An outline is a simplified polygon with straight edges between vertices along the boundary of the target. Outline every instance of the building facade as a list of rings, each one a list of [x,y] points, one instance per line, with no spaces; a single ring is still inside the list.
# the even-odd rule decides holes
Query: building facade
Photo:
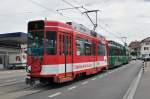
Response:
[[[0,34],[0,69],[6,69],[10,68],[14,66],[14,67],[18,65],[22,66],[21,65],[20,63],[23,63],[25,66],[26,62],[26,56],[25,52],[27,47],[27,34],[25,33],[20,32],[16,32],[14,33]]]
[[[150,37],[148,37],[144,39],[141,41],[141,48],[140,52],[141,54],[141,58],[150,58]]]

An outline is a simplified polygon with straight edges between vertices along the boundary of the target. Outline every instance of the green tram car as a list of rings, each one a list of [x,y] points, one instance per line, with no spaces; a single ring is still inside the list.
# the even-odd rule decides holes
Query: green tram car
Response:
[[[123,64],[127,64],[130,60],[130,58],[129,51],[127,47],[120,44],[114,41],[108,41],[108,54],[109,52],[108,58],[108,62],[109,66],[107,67],[110,69],[120,66]]]

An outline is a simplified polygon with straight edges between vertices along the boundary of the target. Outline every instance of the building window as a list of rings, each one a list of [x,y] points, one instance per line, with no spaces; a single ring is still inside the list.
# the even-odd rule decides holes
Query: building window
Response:
[[[144,50],[149,50],[149,48],[148,47],[144,47]]]
[[[2,57],[0,55],[0,64],[4,64],[2,62]]]
[[[149,45],[150,43],[148,42],[146,42],[145,45]]]

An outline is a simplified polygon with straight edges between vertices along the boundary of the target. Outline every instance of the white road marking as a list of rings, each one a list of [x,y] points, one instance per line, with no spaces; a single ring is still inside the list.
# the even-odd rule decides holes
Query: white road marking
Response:
[[[26,82],[24,80],[20,80],[20,81],[11,82],[0,84],[0,87],[10,85],[18,83]]]
[[[8,80],[5,81],[8,82],[16,81],[16,79],[10,79]]]
[[[76,88],[77,88],[77,86],[73,86],[69,88],[68,89],[68,90],[72,90]]]
[[[56,92],[58,93],[55,93],[49,96],[47,96],[51,98],[57,96],[61,94],[61,92]]]
[[[88,81],[86,81],[81,84],[84,85],[88,83]]]
[[[132,82],[129,88],[126,93],[123,97],[123,99],[133,99],[134,96],[139,83],[142,75],[142,68],[141,68],[137,76]]]
[[[39,91],[41,90],[26,90],[22,92],[29,93],[34,93]]]
[[[94,79],[90,79],[92,80],[96,80],[98,78],[92,78]]]

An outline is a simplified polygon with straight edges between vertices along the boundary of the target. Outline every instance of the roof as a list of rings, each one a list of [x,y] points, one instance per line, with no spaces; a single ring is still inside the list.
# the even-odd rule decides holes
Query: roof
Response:
[[[133,49],[137,49],[140,48],[140,42],[138,41],[132,41],[129,45],[129,47]]]
[[[141,43],[150,42],[150,37],[148,37],[144,39],[141,41]]]
[[[0,42],[11,43],[20,43],[18,44],[23,43],[21,44],[27,43],[27,34],[22,32],[12,32],[14,33],[10,33],[0,34]]]

